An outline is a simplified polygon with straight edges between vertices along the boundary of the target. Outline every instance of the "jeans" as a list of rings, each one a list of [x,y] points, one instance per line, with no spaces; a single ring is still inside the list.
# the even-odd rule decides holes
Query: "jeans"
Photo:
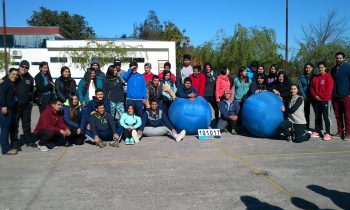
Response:
[[[112,130],[99,130],[98,129],[97,134],[102,141],[113,141],[113,134]],[[86,130],[85,133],[87,135],[94,139],[94,135],[88,130]]]
[[[344,126],[346,135],[350,135],[350,95],[349,95],[341,98],[333,98],[333,105],[334,113],[336,118],[338,131],[338,134],[343,134],[344,130]]]
[[[31,119],[32,105],[33,104],[30,103],[18,106],[17,106],[14,112],[14,118],[10,134],[10,138],[12,143],[12,148],[18,148],[19,146],[19,141],[18,136],[19,130],[19,123],[20,119],[22,122],[22,126],[24,137],[24,143],[34,142],[33,137],[31,131]]]
[[[0,110],[0,140],[2,152],[2,154],[6,154],[11,148],[11,146],[9,142],[9,137],[10,127],[12,123],[13,117],[13,110],[9,109],[8,108],[8,112],[5,116]]]
[[[217,125],[217,128],[220,129],[221,132],[223,132],[226,128],[235,129],[236,125],[236,123],[237,121],[222,119],[224,118],[220,118]]]

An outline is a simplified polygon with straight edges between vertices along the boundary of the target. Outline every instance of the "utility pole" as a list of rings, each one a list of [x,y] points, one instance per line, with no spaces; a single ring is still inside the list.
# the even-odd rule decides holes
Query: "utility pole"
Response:
[[[6,35],[7,37],[6,28],[6,18],[5,9],[6,11],[5,6],[5,0],[2,1],[3,13],[3,28],[4,32],[3,36],[4,50],[4,61],[5,65],[4,67],[7,75],[8,71],[8,63],[7,54],[7,50]]]
[[[288,0],[286,0],[286,41],[285,56],[285,71],[287,74],[288,68]]]

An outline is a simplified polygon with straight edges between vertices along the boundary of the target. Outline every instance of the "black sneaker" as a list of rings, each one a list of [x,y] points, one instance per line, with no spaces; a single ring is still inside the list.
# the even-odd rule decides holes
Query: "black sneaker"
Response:
[[[26,147],[31,147],[36,148],[39,146],[34,142],[28,142],[27,144],[26,142]]]
[[[50,142],[51,143],[46,144],[47,148],[52,149],[58,149],[58,148],[54,143]]]

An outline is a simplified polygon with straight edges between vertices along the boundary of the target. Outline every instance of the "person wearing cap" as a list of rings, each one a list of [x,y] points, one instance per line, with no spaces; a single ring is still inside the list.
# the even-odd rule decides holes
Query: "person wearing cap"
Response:
[[[136,112],[138,116],[142,116],[144,112],[144,106],[146,102],[147,97],[146,90],[145,80],[143,75],[137,72],[138,68],[138,66],[137,62],[131,62],[129,65],[129,70],[125,73],[123,75],[124,80],[127,82],[128,86],[127,91],[126,102],[126,106],[128,106],[132,103],[136,108]]]
[[[125,81],[123,78],[123,74],[127,71],[121,69],[121,60],[119,59],[115,59],[114,62],[114,67],[117,72],[117,75],[122,81],[124,85]]]
[[[24,141],[28,147],[37,147],[33,138],[31,131],[31,117],[33,104],[34,82],[34,78],[30,75],[29,71],[30,65],[27,60],[22,60],[19,65],[19,76],[16,82],[16,87],[18,95],[18,101],[17,105],[14,110],[14,120],[11,129],[10,136],[13,146],[19,149],[19,141],[18,136],[19,130],[19,125],[20,119],[22,123],[22,127],[24,135]]]
[[[170,75],[172,80],[175,85],[176,81],[176,78],[174,74],[172,73],[171,72],[171,64],[170,62],[166,62],[165,64],[164,62],[164,70],[160,73],[158,74],[159,78],[163,78],[164,72],[166,70],[170,71]]]
[[[152,81],[152,79],[154,75],[151,71],[152,70],[152,66],[151,63],[146,63],[144,66],[144,71],[143,75],[145,79],[146,85],[151,81]]]
[[[238,101],[233,100],[233,95],[230,89],[226,89],[224,92],[224,98],[219,104],[219,108],[221,115],[218,122],[217,127],[222,133],[226,128],[231,134],[236,134],[235,126],[238,119],[238,114],[240,110],[240,106]]]
[[[97,78],[103,81],[105,80],[105,73],[100,69],[100,65],[97,59],[92,59],[90,63],[90,69],[95,69],[96,73],[96,78]],[[89,72],[89,69],[88,70]]]

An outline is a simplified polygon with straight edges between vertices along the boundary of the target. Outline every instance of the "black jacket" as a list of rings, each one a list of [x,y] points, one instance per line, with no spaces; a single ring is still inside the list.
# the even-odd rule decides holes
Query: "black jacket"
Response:
[[[1,82],[0,87],[0,108],[5,107],[7,107],[9,110],[17,105],[17,91],[14,84],[6,77],[4,77]]]
[[[53,95],[53,87],[51,83],[49,82],[46,86],[44,83],[44,79],[41,72],[40,72],[35,76],[34,80],[35,80],[36,91],[35,89],[34,99],[36,103],[41,104],[42,96],[44,93],[49,92],[50,92],[50,95]]]
[[[61,76],[57,79],[56,78],[55,85],[56,93],[57,97],[64,101],[68,100],[71,96],[76,95],[76,83],[74,79],[70,78],[68,78],[66,79]],[[65,87],[66,85],[70,85],[70,87],[66,89]]]
[[[206,78],[205,91],[204,96],[214,96],[215,94],[215,90],[217,75],[212,71],[210,75],[209,76],[206,72],[205,74]]]
[[[116,103],[120,102],[124,103],[124,97],[123,82],[120,77],[116,77],[118,78],[110,79],[106,78],[103,85],[104,95],[106,97],[112,102]]]
[[[16,82],[16,88],[18,92],[18,105],[24,105],[32,102],[33,100],[34,82],[34,80],[32,76],[28,73],[25,74],[19,77],[18,80]]]

